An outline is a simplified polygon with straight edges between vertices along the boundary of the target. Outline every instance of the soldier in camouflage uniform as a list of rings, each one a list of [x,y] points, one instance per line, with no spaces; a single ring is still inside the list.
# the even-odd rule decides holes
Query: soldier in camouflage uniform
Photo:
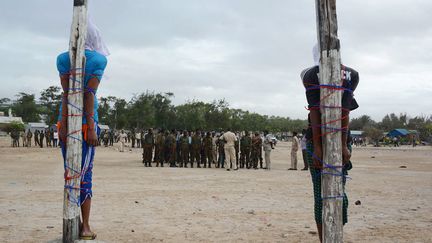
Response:
[[[217,168],[225,168],[224,164],[225,160],[225,152],[224,148],[225,142],[222,137],[223,131],[222,131],[218,139],[218,144],[217,142],[219,156],[218,159],[218,163]]]
[[[235,154],[236,164],[236,168],[239,168],[239,155],[240,145],[238,137],[239,137],[237,133],[235,133],[235,134],[237,138],[238,139],[234,142]]]
[[[260,133],[255,133],[255,135],[252,139],[252,150],[251,155],[252,165],[254,169],[258,169],[258,161],[260,157],[260,153],[262,142],[261,138],[259,134]]]
[[[200,159],[201,165],[203,165],[205,169],[206,167],[206,158],[204,146],[204,139],[206,134],[205,132],[201,132],[201,142],[200,155],[201,161]]]
[[[143,140],[143,162],[145,167],[151,167],[151,165],[153,150],[155,140],[154,139],[153,130],[150,128],[148,131],[148,133],[144,135]]]
[[[206,161],[208,164],[208,168],[211,168],[211,164],[213,160],[213,140],[210,132],[207,132],[207,133],[203,140],[204,156],[204,168],[206,168]]]
[[[245,131],[245,135],[243,136],[242,137],[240,141],[240,147],[241,153],[240,162],[241,160],[240,168],[245,168],[250,169],[251,167],[250,155],[251,151],[252,141],[248,131]]]
[[[197,168],[201,168],[200,164],[201,160],[200,156],[201,146],[201,138],[199,130],[196,130],[195,134],[192,136],[192,140],[191,144],[192,146],[191,165],[192,169],[193,168],[193,164],[196,160],[197,164]]]
[[[166,162],[170,164],[170,167],[176,167],[176,163],[175,165],[176,159],[176,145],[175,130],[172,130],[169,134],[167,130],[165,141],[165,156]]]
[[[183,136],[181,136],[179,140],[180,150],[180,167],[184,167],[187,168],[187,165],[189,161],[189,140],[188,133],[186,130],[183,132]]]
[[[155,139],[155,149],[154,162],[156,162],[156,167],[160,166],[159,165],[159,163],[161,163],[161,167],[163,167],[164,159],[164,146],[165,140],[164,131],[165,130],[161,129]]]
[[[135,137],[135,129],[132,129],[131,133],[131,137],[132,141],[131,140],[132,146],[131,144],[132,148],[135,148],[135,140],[136,142]]]
[[[213,146],[212,150],[213,154],[212,152],[213,163],[215,164],[215,168],[217,164],[217,152],[218,154],[217,147],[218,137],[217,137],[215,132],[212,132],[212,146]]]

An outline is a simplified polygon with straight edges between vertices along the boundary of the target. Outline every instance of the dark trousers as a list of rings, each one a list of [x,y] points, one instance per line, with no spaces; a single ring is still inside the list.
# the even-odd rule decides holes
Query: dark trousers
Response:
[[[143,161],[145,165],[147,165],[151,166],[152,156],[153,150],[153,146],[151,145],[144,145],[143,152]]]
[[[204,167],[206,167],[206,163],[207,161],[208,165],[208,168],[211,168],[211,164],[213,160],[213,157],[212,150],[210,147],[209,149],[205,149],[205,156],[204,156],[206,161],[205,161],[204,162]]]
[[[154,162],[155,160],[156,164],[157,168],[159,165],[160,162],[162,167],[163,167],[164,159],[165,159],[164,156],[164,149],[163,147],[159,145],[160,146],[156,146],[155,153]]]
[[[180,167],[187,167],[187,165],[189,161],[189,153],[188,146],[183,148],[180,151],[181,159],[180,163]]]
[[[256,168],[254,169],[258,168],[258,162],[260,158],[260,155],[259,150],[255,149],[252,149],[251,156],[251,167]],[[261,164],[262,166],[262,161]]]
[[[223,152],[219,152],[218,164],[217,167],[220,168],[224,168],[225,155],[224,150]]]
[[[191,163],[191,167],[193,167],[193,164],[196,160],[197,164],[198,169],[199,168],[201,167],[200,165],[201,161],[200,154],[200,149],[198,148],[193,148],[192,151],[191,157],[190,159]]]
[[[307,156],[307,150],[305,149],[306,150],[302,150],[303,161],[304,163],[304,168],[302,169],[308,169]]]
[[[250,150],[249,148],[245,148],[241,151],[240,160],[241,161],[240,166],[241,168],[245,168],[243,167],[249,168],[251,167],[250,162]]]

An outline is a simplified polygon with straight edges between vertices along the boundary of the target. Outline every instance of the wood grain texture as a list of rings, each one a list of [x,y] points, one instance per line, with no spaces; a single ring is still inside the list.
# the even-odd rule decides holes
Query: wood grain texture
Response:
[[[342,110],[339,108],[325,108],[328,107],[341,107],[342,91],[337,91],[325,88],[321,88],[320,93],[320,97],[325,97],[321,102],[321,124],[326,124],[322,129],[323,161],[331,166],[337,167],[337,171],[333,169],[324,168],[321,179],[322,183],[323,211],[323,242],[330,243],[343,242],[343,211],[342,213],[343,199],[339,196],[343,195],[343,191],[342,176],[334,176],[334,174],[342,174],[342,144],[340,131],[333,131],[328,127],[335,128],[341,128],[341,118]],[[340,43],[337,34],[338,28],[336,10],[336,0],[316,0],[318,39],[321,54],[320,63],[320,72],[319,76],[321,85],[333,85],[342,86],[341,73]]]
[[[78,1],[74,0],[73,17],[69,47],[69,53],[71,64],[69,87],[70,91],[68,95],[68,133],[73,133],[67,138],[66,159],[66,165],[69,171],[69,175],[75,178],[65,181],[63,216],[63,242],[73,242],[79,238],[80,205],[78,203],[80,195],[80,176],[75,176],[81,172],[82,150],[82,133],[73,131],[81,131],[82,127],[83,99],[83,92],[74,92],[82,89],[84,79],[83,72],[85,65],[85,41],[87,29],[87,0]]]

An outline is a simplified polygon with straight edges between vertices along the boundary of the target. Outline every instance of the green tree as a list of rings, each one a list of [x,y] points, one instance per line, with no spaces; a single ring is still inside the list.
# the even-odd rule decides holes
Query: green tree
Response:
[[[369,116],[367,115],[363,115],[358,118],[355,118],[351,119],[350,124],[350,129],[353,130],[363,130],[365,127],[376,126],[376,122],[372,120],[373,119]]]
[[[9,133],[14,132],[18,132],[25,131],[25,129],[24,124],[19,122],[14,121],[12,122],[5,127],[5,131]]]
[[[399,118],[398,116],[397,116],[393,113],[386,115],[379,124],[379,127],[384,130],[387,131],[389,131],[400,128],[405,128],[407,124],[407,115],[405,114],[400,114]]]
[[[129,128],[135,127],[128,121],[129,114],[130,112],[127,107],[127,101],[123,99],[119,98],[116,98],[114,103],[113,108],[110,113],[110,118],[108,123],[107,124],[111,127],[115,129],[119,129],[128,127]]]
[[[13,110],[14,111],[16,116],[22,117],[23,121],[26,122],[36,122],[40,121],[40,117],[39,116],[40,112],[37,105],[35,101],[35,95],[33,94],[28,94],[23,92],[19,92],[21,93],[17,94],[17,99],[12,106]]]
[[[100,124],[104,124],[108,125],[113,128],[113,126],[115,123],[115,118],[113,115],[113,106],[118,99],[119,98],[117,98],[113,96],[110,96],[106,97],[100,97],[99,100],[98,114],[99,122]]]
[[[51,125],[56,123],[58,115],[62,97],[61,94],[61,88],[57,86],[51,86],[46,89],[45,89],[41,92],[41,96],[39,99],[41,106],[41,110],[40,108],[41,114],[45,115],[44,116],[44,120],[46,124]]]
[[[0,101],[0,111],[6,113],[4,114],[8,115],[8,108],[10,107],[9,103],[12,101],[8,98],[1,98]]]
[[[377,128],[373,127],[366,127],[364,130],[364,132],[365,136],[369,138],[374,142],[375,146],[378,146],[379,142],[383,137],[383,131]]]

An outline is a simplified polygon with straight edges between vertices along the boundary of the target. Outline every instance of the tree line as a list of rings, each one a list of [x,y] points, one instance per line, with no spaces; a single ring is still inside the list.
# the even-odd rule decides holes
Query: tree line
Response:
[[[224,130],[228,128],[240,131],[241,130],[258,131],[268,130],[274,132],[299,131],[307,127],[307,120],[295,119],[290,119],[289,117],[269,116],[238,109],[231,108],[226,100],[222,99],[211,102],[206,102],[195,100],[191,100],[179,105],[174,105],[172,101],[174,93],[162,93],[147,91],[143,93],[135,95],[129,100],[113,96],[99,97],[99,107],[98,112],[100,124],[105,124],[114,129],[129,129],[136,128],[143,129],[148,128],[179,129],[196,130],[194,129],[213,130]],[[61,100],[61,88],[57,86],[51,86],[41,91],[38,101],[34,94],[30,94],[21,92],[16,95],[16,99],[12,100],[7,98],[0,99],[0,109],[7,114],[8,108],[12,108],[15,116],[22,117],[24,122],[36,122],[41,120],[50,125],[57,123],[58,110]]]
[[[371,117],[367,115],[363,115],[358,118],[351,119],[350,124],[351,130],[360,130],[364,131],[366,136],[371,138],[375,140],[379,140],[383,137],[383,133],[391,131],[395,129],[400,129],[415,130],[418,132],[420,140],[425,141],[431,141],[432,137],[432,116],[424,116],[408,117],[406,113],[402,113],[398,115],[392,113],[384,116],[382,120],[379,122],[374,121]]]
[[[234,130],[262,131],[279,132],[295,131],[300,132],[307,127],[307,119],[292,119],[288,117],[272,116],[263,115],[239,109],[231,108],[226,100],[222,99],[211,102],[204,102],[196,100],[191,100],[179,105],[175,105],[171,102],[175,94],[147,91],[140,94],[135,95],[129,100],[113,96],[99,97],[99,118],[100,124],[105,124],[114,129],[150,128],[179,129],[193,130],[197,129],[212,130],[220,130],[230,128]],[[42,90],[37,101],[35,95],[22,92],[15,95],[16,99],[12,100],[6,98],[0,99],[0,110],[7,114],[8,108],[12,108],[14,115],[22,117],[24,122],[36,122],[42,120],[49,125],[56,124],[58,112],[61,99],[61,88],[57,86],[51,86],[46,89]],[[351,130],[360,130],[365,131],[367,136],[374,138],[394,129],[401,128],[418,131],[422,140],[429,140],[432,136],[432,116],[423,116],[409,117],[403,113],[399,115],[392,113],[384,116],[382,120],[378,122],[373,120],[370,116],[366,115],[351,119],[350,126]]]

